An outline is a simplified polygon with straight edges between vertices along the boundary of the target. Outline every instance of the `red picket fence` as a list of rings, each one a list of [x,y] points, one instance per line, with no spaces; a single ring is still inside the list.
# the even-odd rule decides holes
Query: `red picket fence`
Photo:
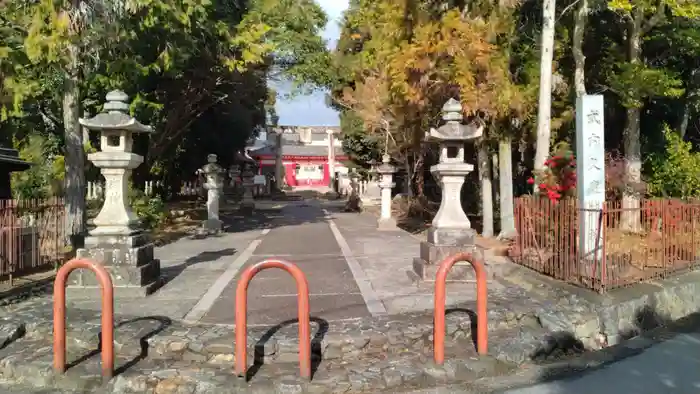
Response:
[[[664,277],[696,267],[700,259],[700,203],[669,199],[643,200],[638,208],[622,208],[619,201],[607,201],[601,209],[581,209],[574,199],[553,202],[548,199],[534,196],[516,198],[515,210],[516,224],[519,236],[509,252],[515,262],[556,279],[602,292],[613,288],[626,286],[643,281]],[[595,249],[584,256],[579,239],[579,223],[585,216],[594,225],[598,240],[595,244]]]
[[[62,198],[53,198],[45,200],[0,200],[0,281],[13,281],[13,279],[24,275],[52,269],[62,262],[64,255],[64,229],[65,206]]]

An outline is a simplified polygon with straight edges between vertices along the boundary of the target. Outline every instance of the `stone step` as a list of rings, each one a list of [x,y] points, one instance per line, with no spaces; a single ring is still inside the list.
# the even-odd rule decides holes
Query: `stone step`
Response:
[[[118,321],[114,337],[115,353],[120,357],[142,357],[146,354],[153,359],[209,363],[232,362],[235,349],[235,333],[233,328],[226,327],[181,326],[170,327],[170,322],[147,318]],[[419,350],[428,357],[432,353],[433,321],[432,314],[406,315],[400,319],[369,326],[363,320],[347,321],[331,326],[327,323],[312,322],[311,333],[312,356],[317,359],[350,361],[367,356],[386,354],[398,354],[407,349]],[[298,325],[289,325],[281,328],[254,327],[249,329],[247,342],[248,356],[251,363],[257,360],[269,364],[296,362],[298,358]],[[98,320],[91,320],[69,325],[67,332],[68,354],[83,354],[94,353],[99,347],[100,324]],[[472,329],[477,324],[472,319],[473,314],[463,308],[476,309],[470,304],[459,310],[451,311],[446,317],[446,332],[449,345],[473,350]],[[524,318],[510,317],[493,312],[489,314],[489,333],[524,324]],[[50,349],[51,325],[41,325],[28,332],[24,341],[45,341]]]
[[[207,361],[152,357],[150,353],[142,357],[134,357],[117,354],[115,362],[117,376],[104,385],[101,376],[100,354],[86,354],[74,353],[75,349],[69,349],[69,362],[79,361],[70,366],[65,374],[56,374],[52,369],[52,349],[47,339],[29,338],[24,337],[12,343],[0,351],[0,378],[4,384],[18,382],[33,388],[50,388],[57,391],[108,393],[176,392],[269,393],[293,392],[297,393],[370,392],[380,392],[401,386],[431,387],[437,384],[459,382],[511,371],[515,367],[503,363],[492,357],[477,357],[474,353],[459,346],[446,347],[447,360],[443,366],[434,365],[429,354],[417,349],[405,349],[397,354],[367,353],[351,361],[338,359],[317,359],[312,363],[313,379],[310,381],[298,378],[298,363],[296,359],[285,363],[265,365],[248,360],[249,380],[235,377],[232,359],[222,358]]]
[[[452,267],[447,276],[447,281],[452,282],[456,282],[475,283],[476,279],[475,271],[469,262],[458,262]],[[414,258],[413,263],[413,271],[415,274],[417,279],[421,281],[434,282],[439,268],[439,264],[432,264],[427,261],[420,258]],[[484,264],[487,272],[487,279],[493,279],[495,276],[492,265],[487,260]]]

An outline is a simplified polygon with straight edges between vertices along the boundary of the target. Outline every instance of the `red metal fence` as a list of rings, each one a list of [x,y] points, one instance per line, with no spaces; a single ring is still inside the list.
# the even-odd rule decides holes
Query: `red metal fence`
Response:
[[[10,281],[19,276],[52,269],[62,261],[64,256],[64,220],[65,212],[63,199],[53,198],[46,200],[0,200],[0,281]]]
[[[622,208],[619,201],[607,201],[601,209],[581,209],[575,200],[566,200],[554,203],[545,198],[527,196],[518,198],[515,205],[516,224],[519,235],[510,253],[515,262],[556,279],[602,292],[647,280],[666,277],[671,274],[694,268],[700,261],[700,203],[669,199],[642,200],[639,207]],[[580,221],[584,218],[594,225],[595,250],[584,253],[580,243]]]

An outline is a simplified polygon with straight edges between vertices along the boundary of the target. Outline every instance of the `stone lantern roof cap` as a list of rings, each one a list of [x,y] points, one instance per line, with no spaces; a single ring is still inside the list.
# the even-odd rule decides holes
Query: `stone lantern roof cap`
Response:
[[[381,174],[386,174],[393,173],[396,171],[396,167],[390,164],[390,156],[388,155],[383,155],[383,159],[382,164],[378,167],[377,172]]]
[[[464,119],[463,110],[461,103],[453,98],[451,98],[442,106],[442,119],[446,122],[437,129],[431,128],[426,135],[426,140],[445,141],[464,141],[480,137],[483,133],[483,125],[477,124],[473,124],[465,125],[461,123]]]
[[[207,157],[207,161],[208,163],[201,168],[201,171],[206,174],[219,173],[225,172],[224,171],[224,170],[217,162],[217,155],[215,154],[209,154]]]
[[[106,101],[103,107],[103,112],[91,118],[87,119],[80,118],[79,123],[83,126],[91,130],[124,130],[136,133],[149,133],[153,132],[152,127],[143,124],[128,114],[129,107],[128,100],[129,97],[122,91],[115,90],[110,92],[106,95]]]

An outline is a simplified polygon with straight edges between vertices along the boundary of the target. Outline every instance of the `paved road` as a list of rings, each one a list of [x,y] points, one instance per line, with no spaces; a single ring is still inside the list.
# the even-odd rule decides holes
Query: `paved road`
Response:
[[[592,393],[611,394],[631,393],[638,394],[659,394],[663,393],[684,394],[695,394],[700,393],[700,333],[691,333],[679,334],[671,339],[658,343],[639,354],[611,364],[601,369],[589,372],[575,378],[539,384],[530,387],[506,391],[502,394],[588,394]]]
[[[233,324],[235,311],[235,290],[238,278],[245,267],[268,258],[281,258],[295,263],[303,270],[307,277],[310,293],[311,315],[328,321],[371,316],[354,278],[321,208],[316,202],[291,204],[284,208],[281,217],[275,220],[269,233],[263,236],[260,244],[233,281],[228,284],[226,288],[202,320],[207,323]],[[271,269],[259,273],[250,284],[248,291],[248,313],[250,325],[265,325],[276,324],[296,318],[297,293],[294,281],[286,272],[276,269]]]

